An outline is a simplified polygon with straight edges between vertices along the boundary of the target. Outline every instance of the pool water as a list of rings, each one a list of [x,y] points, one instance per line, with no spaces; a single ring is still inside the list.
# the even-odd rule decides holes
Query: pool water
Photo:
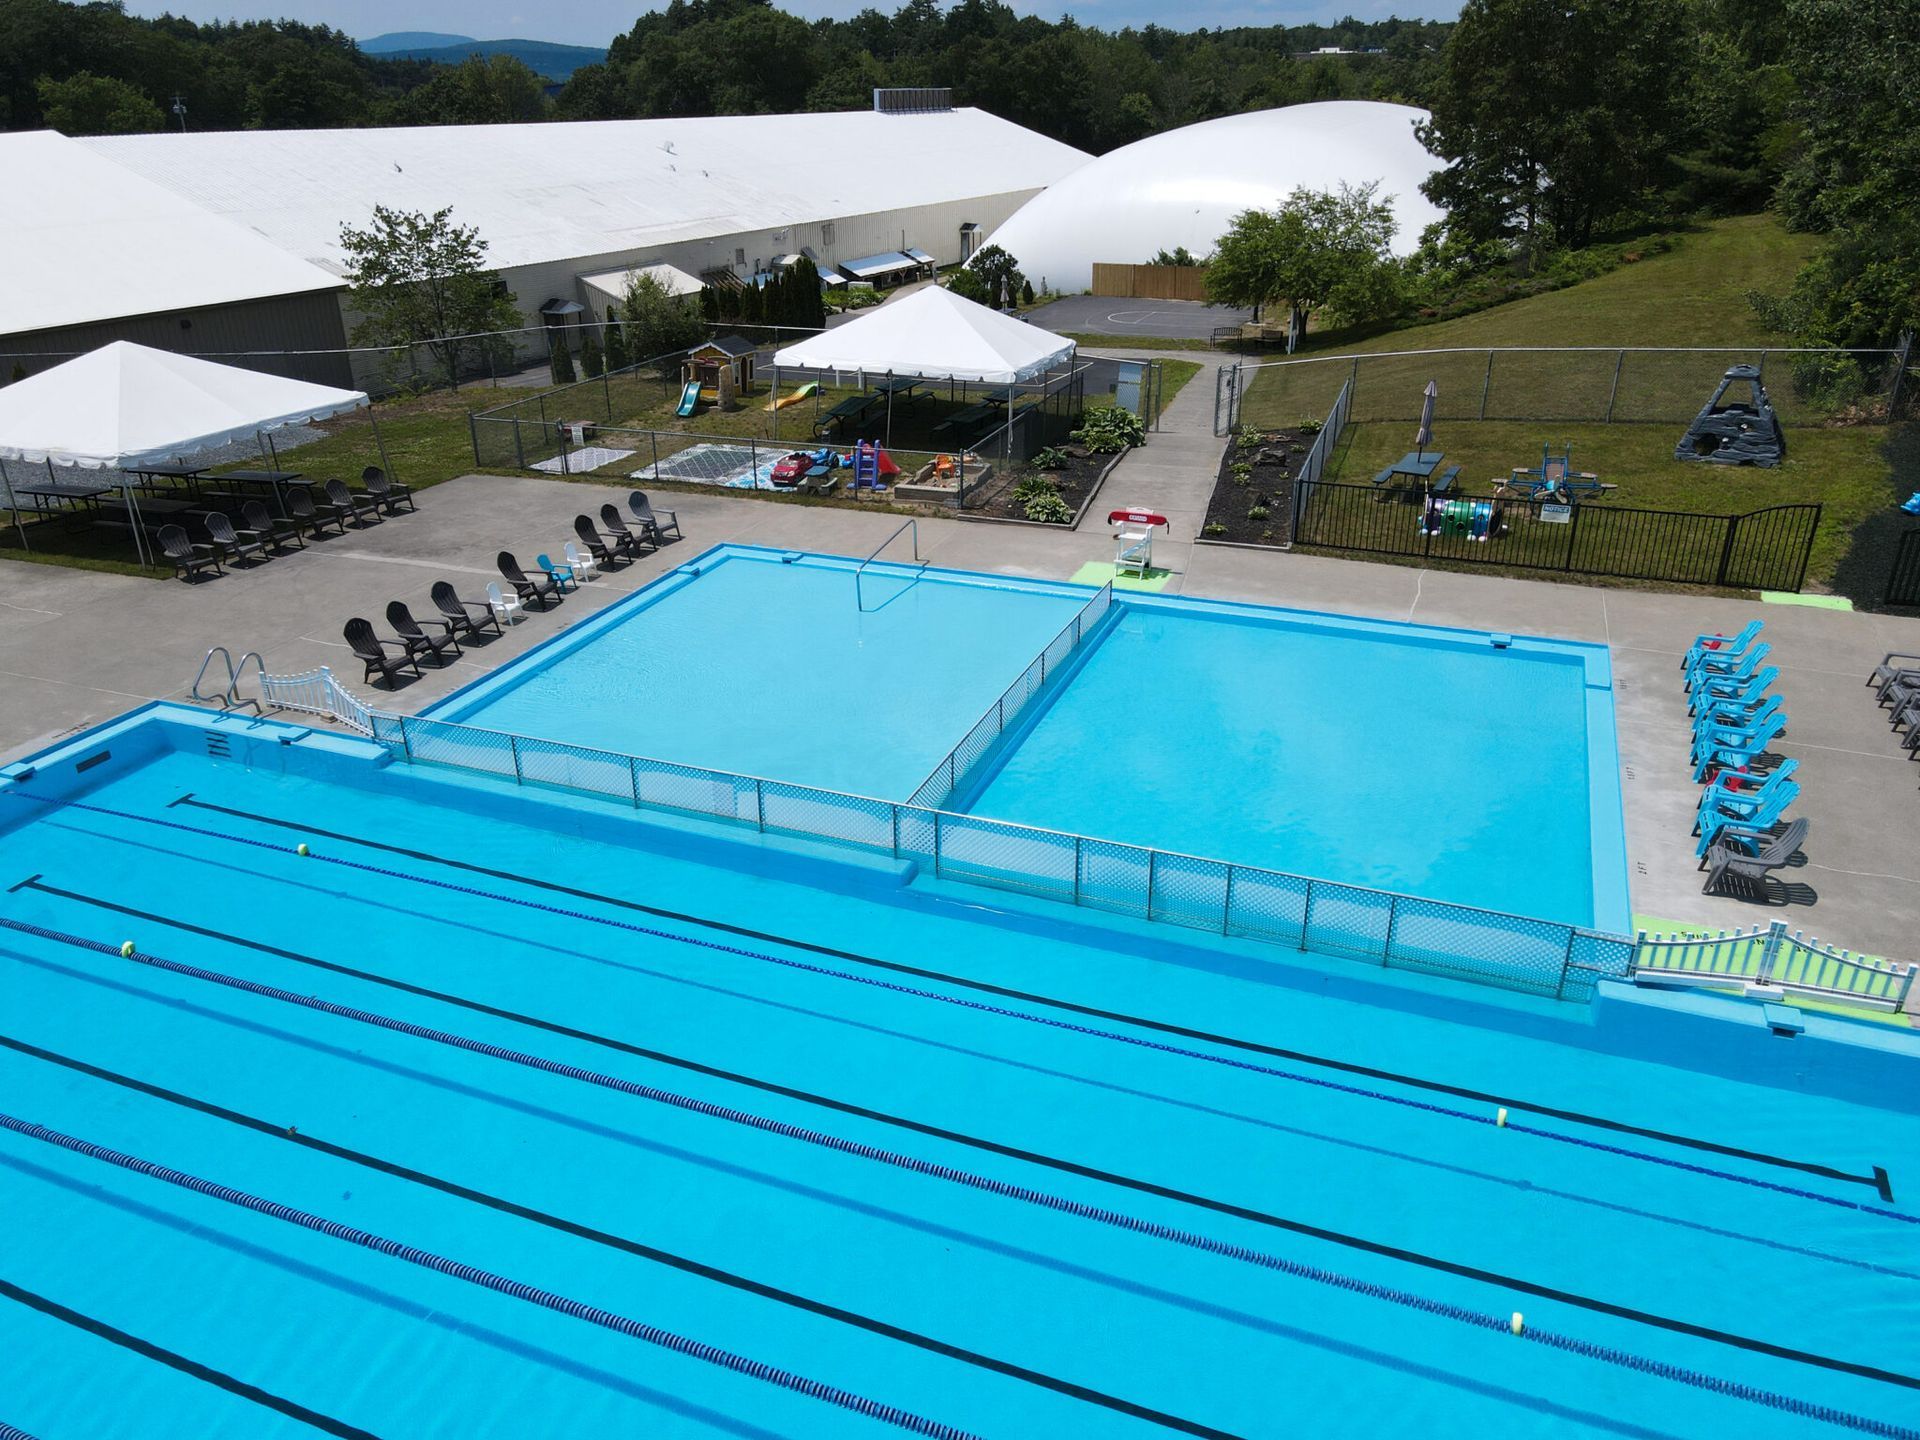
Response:
[[[890,564],[871,565],[856,581],[854,563],[809,559],[787,564],[773,552],[735,550],[696,563],[697,575],[680,571],[426,712],[435,718],[650,758],[892,799],[907,798],[981,714],[1086,602],[1086,592],[1065,586],[1027,585]]]
[[[1595,922],[1590,764],[1614,764],[1612,736],[1589,736],[1584,657],[1569,650],[1496,649],[1451,635],[1263,617],[1248,609],[1175,607],[1136,602],[1121,605],[1073,674],[1000,757],[977,774],[962,807],[982,815],[1585,926]]]
[[[1849,1432],[1808,1415],[1823,1406],[1905,1435],[1920,1427],[1920,1242],[1913,1087],[1875,1084],[1831,1020],[1790,1041],[1733,1019],[1614,998],[1590,1013],[1468,989],[1297,968],[1202,935],[1146,938],[1066,906],[1023,909],[844,853],[391,764],[377,750],[270,724],[222,721],[213,759],[202,723],[171,707],[66,745],[0,798],[0,1113],[649,1326],[751,1363],[731,1368],[622,1330],[201,1192],[15,1127],[0,1130],[0,1420],[47,1440],[333,1434],[423,1435],[879,1436],[908,1430],[779,1382],[793,1375],[975,1435],[1741,1436],[1754,1440]]]

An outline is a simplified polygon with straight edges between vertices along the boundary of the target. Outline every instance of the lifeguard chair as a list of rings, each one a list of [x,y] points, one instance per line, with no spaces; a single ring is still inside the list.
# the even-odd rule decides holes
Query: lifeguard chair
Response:
[[[1116,547],[1114,564],[1116,575],[1132,573],[1143,579],[1149,578],[1152,565],[1153,530],[1158,527],[1170,528],[1170,523],[1164,515],[1142,508],[1135,507],[1112,510],[1106,520],[1114,528]]]

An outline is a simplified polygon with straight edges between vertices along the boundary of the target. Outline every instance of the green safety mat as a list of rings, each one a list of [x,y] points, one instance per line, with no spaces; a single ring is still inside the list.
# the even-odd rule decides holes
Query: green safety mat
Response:
[[[1150,567],[1146,579],[1132,573],[1117,575],[1111,562],[1090,562],[1081,566],[1069,579],[1071,583],[1098,586],[1111,581],[1116,589],[1156,592],[1163,589],[1174,572],[1164,568]]]

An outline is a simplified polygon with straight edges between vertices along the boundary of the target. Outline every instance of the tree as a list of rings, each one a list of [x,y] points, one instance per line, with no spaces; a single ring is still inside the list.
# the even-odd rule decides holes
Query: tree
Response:
[[[1196,267],[1204,262],[1192,255],[1182,244],[1169,251],[1163,248],[1146,262],[1149,266],[1187,267]]]
[[[982,305],[995,306],[998,302],[998,295],[989,291],[987,284],[976,271],[967,266],[962,266],[949,273],[945,280],[946,287],[954,294]]]
[[[624,369],[631,363],[626,342],[624,323],[610,316],[606,334],[605,356],[606,368],[609,372],[617,372]]]
[[[553,382],[557,387],[576,383],[577,377],[565,329],[556,327],[549,330],[550,354],[550,371]]]
[[[1681,132],[1685,96],[1686,0],[1467,0],[1445,49],[1439,76],[1428,102],[1432,120],[1416,128],[1422,142],[1448,165],[1422,185],[1425,193],[1449,213],[1449,224],[1475,239],[1518,236],[1531,254],[1543,243],[1585,246],[1600,223],[1629,211],[1662,172]]]
[[[620,309],[626,333],[627,350],[634,364],[685,350],[704,339],[705,327],[686,298],[673,296],[658,278],[637,270],[630,275]]]
[[[397,122],[408,125],[521,123],[543,119],[547,106],[542,81],[526,64],[514,56],[499,54],[488,56],[472,55],[455,66],[437,66],[432,78],[400,99],[392,113]]]
[[[134,86],[121,80],[81,71],[61,81],[40,77],[35,88],[46,125],[66,135],[115,135],[163,130],[166,121],[160,107]]]
[[[1389,204],[1376,199],[1377,181],[1357,188],[1344,184],[1337,193],[1297,188],[1277,211],[1243,211],[1218,241],[1204,281],[1212,303],[1258,310],[1271,303],[1287,302],[1295,330],[1303,330],[1312,311],[1326,310],[1345,323],[1358,323],[1391,314],[1399,299],[1400,268],[1389,248],[1396,226]]]
[[[605,369],[604,357],[593,326],[589,324],[582,328],[580,346],[580,368],[583,376],[589,379],[601,377]]]
[[[1003,297],[1010,303],[1019,296],[1024,280],[1015,257],[998,245],[988,245],[975,253],[964,268],[971,271],[980,281],[988,298],[981,302],[997,307],[1002,303]]]
[[[401,346],[424,342],[457,389],[461,358],[484,343],[468,337],[519,327],[520,317],[512,296],[496,273],[484,267],[487,245],[474,228],[454,224],[449,207],[428,215],[375,206],[372,224],[364,230],[342,225],[341,243],[347,259],[348,305],[362,316],[351,337],[355,345]]]

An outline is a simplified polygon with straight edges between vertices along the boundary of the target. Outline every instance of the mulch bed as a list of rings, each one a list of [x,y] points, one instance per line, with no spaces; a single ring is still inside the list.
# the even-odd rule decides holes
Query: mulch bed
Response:
[[[996,461],[993,473],[982,490],[969,490],[965,507],[967,514],[997,518],[1026,520],[1024,504],[1014,499],[1013,490],[1022,480],[1034,475],[1045,475],[1055,481],[1071,516],[1076,513],[1114,456],[1107,454],[1087,452],[1075,446],[1065,448],[1066,462],[1061,469],[1043,471],[1031,465],[1016,465],[1004,468]]]
[[[1202,534],[1209,539],[1242,544],[1283,545],[1291,542],[1295,474],[1314,437],[1292,429],[1260,430],[1257,444],[1243,445],[1237,436],[1229,441],[1219,467]],[[1264,516],[1254,516],[1255,510],[1265,510]]]

